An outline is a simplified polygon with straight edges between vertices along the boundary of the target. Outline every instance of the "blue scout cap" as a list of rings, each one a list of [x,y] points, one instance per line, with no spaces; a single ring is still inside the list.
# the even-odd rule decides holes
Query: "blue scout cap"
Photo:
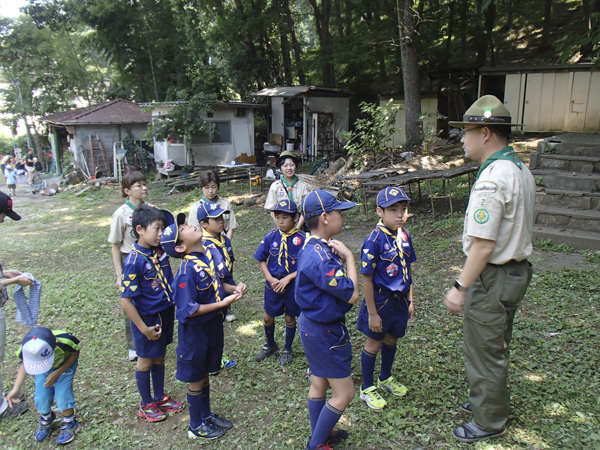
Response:
[[[224,210],[215,203],[211,202],[205,202],[200,204],[197,213],[197,218],[198,222],[201,222],[208,218],[217,218],[223,214],[227,214],[231,211],[227,210]]]
[[[272,210],[272,212],[283,212],[293,214],[295,215],[298,211],[296,203],[288,199],[282,199],[276,203]]]
[[[176,218],[170,225],[166,226],[162,233],[161,240],[161,246],[164,251],[170,256],[176,258],[183,258],[183,255],[175,251],[176,243],[178,239],[178,227],[185,223],[186,216],[185,213],[179,213]],[[174,217],[169,213],[171,219]],[[169,217],[167,217],[167,221],[170,221]]]
[[[403,201],[410,201],[412,200],[408,197],[403,189],[399,187],[389,186],[380,191],[377,196],[377,205],[382,208],[388,207],[396,203]]]
[[[23,361],[23,366],[27,374],[32,375],[38,375],[48,372],[52,367],[54,360],[56,339],[51,330],[45,327],[35,327],[30,330],[23,339],[22,344],[21,353]]]
[[[309,193],[303,200],[301,208],[302,214],[305,218],[305,219],[335,210],[346,210],[354,207],[357,204],[353,202],[342,202],[330,193],[324,190],[316,190]]]
[[[164,227],[166,228],[175,223],[175,219],[173,215],[173,214],[166,210],[160,210],[163,214],[165,217]]]

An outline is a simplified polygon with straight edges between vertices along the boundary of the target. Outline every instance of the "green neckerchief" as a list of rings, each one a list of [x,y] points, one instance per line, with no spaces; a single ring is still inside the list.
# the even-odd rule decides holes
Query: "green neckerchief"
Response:
[[[295,174],[294,179],[290,184],[287,180],[284,175],[281,175],[281,180],[285,187],[287,187],[288,194],[289,198],[290,201],[294,201],[293,198],[293,187],[299,180],[297,176]]]
[[[522,163],[520,159],[517,154],[512,147],[508,146],[501,150],[491,155],[481,166],[477,174],[476,181],[484,169],[491,164],[494,160],[507,160],[512,162],[517,165],[518,169],[522,169]]]
[[[201,200],[204,202],[208,202],[217,203],[218,199],[219,199],[218,195],[212,200],[208,200],[203,193]]]
[[[131,208],[131,209],[135,211],[138,208],[135,205],[130,202],[129,197],[127,200],[126,198],[125,204]]]

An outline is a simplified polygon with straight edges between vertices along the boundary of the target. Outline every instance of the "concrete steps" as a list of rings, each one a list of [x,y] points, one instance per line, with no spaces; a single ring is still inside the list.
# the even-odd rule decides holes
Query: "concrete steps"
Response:
[[[553,244],[565,244],[577,249],[587,249],[600,250],[600,134],[577,134],[573,133],[549,138],[539,143],[537,152],[531,155],[530,168],[539,186],[536,195],[536,204],[534,210],[534,225],[533,229],[534,239],[551,239]]]

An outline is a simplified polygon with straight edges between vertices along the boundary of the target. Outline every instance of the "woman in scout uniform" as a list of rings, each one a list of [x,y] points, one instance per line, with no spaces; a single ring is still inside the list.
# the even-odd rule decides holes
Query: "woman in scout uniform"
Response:
[[[272,211],[279,200],[288,199],[299,205],[301,204],[303,199],[309,192],[308,185],[297,177],[296,172],[297,168],[300,164],[300,159],[293,155],[292,151],[285,151],[280,154],[276,161],[276,167],[282,171],[282,177],[271,185],[264,207],[267,211]],[[304,224],[304,217],[301,215],[296,227],[302,231]],[[273,219],[275,223],[274,214],[272,214]]]
[[[464,225],[463,248],[467,258],[462,271],[445,298],[446,307],[452,313],[457,314],[464,310],[464,357],[469,387],[469,402],[462,405],[462,410],[473,415],[472,421],[454,430],[453,435],[462,442],[471,442],[504,435],[510,408],[510,390],[508,386],[509,350],[514,316],[524,296],[532,274],[531,267],[527,260],[532,252],[532,232],[535,183],[531,173],[508,144],[511,127],[523,125],[511,123],[510,113],[500,100],[488,94],[476,101],[466,112],[462,121],[448,123],[463,130],[462,141],[466,156],[482,164],[471,192]]]

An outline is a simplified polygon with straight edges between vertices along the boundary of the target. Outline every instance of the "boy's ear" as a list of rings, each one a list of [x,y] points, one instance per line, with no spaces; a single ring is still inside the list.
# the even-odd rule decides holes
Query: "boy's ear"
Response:
[[[187,248],[185,244],[183,243],[181,243],[175,246],[175,251],[178,253],[185,253]]]
[[[141,233],[139,232],[144,230],[144,226],[143,228],[142,225],[138,224],[138,226],[137,224],[135,230],[138,235],[140,234]]]
[[[298,213],[296,213],[293,220],[294,222],[298,222],[299,218],[300,218],[300,214]]]
[[[328,213],[324,212],[319,216],[319,224],[327,225],[329,221],[328,217]]]
[[[202,228],[204,228],[204,229],[208,227],[208,220],[205,221],[203,220],[199,222]]]
[[[378,206],[376,209],[378,216],[382,218],[384,213],[384,209]]]

